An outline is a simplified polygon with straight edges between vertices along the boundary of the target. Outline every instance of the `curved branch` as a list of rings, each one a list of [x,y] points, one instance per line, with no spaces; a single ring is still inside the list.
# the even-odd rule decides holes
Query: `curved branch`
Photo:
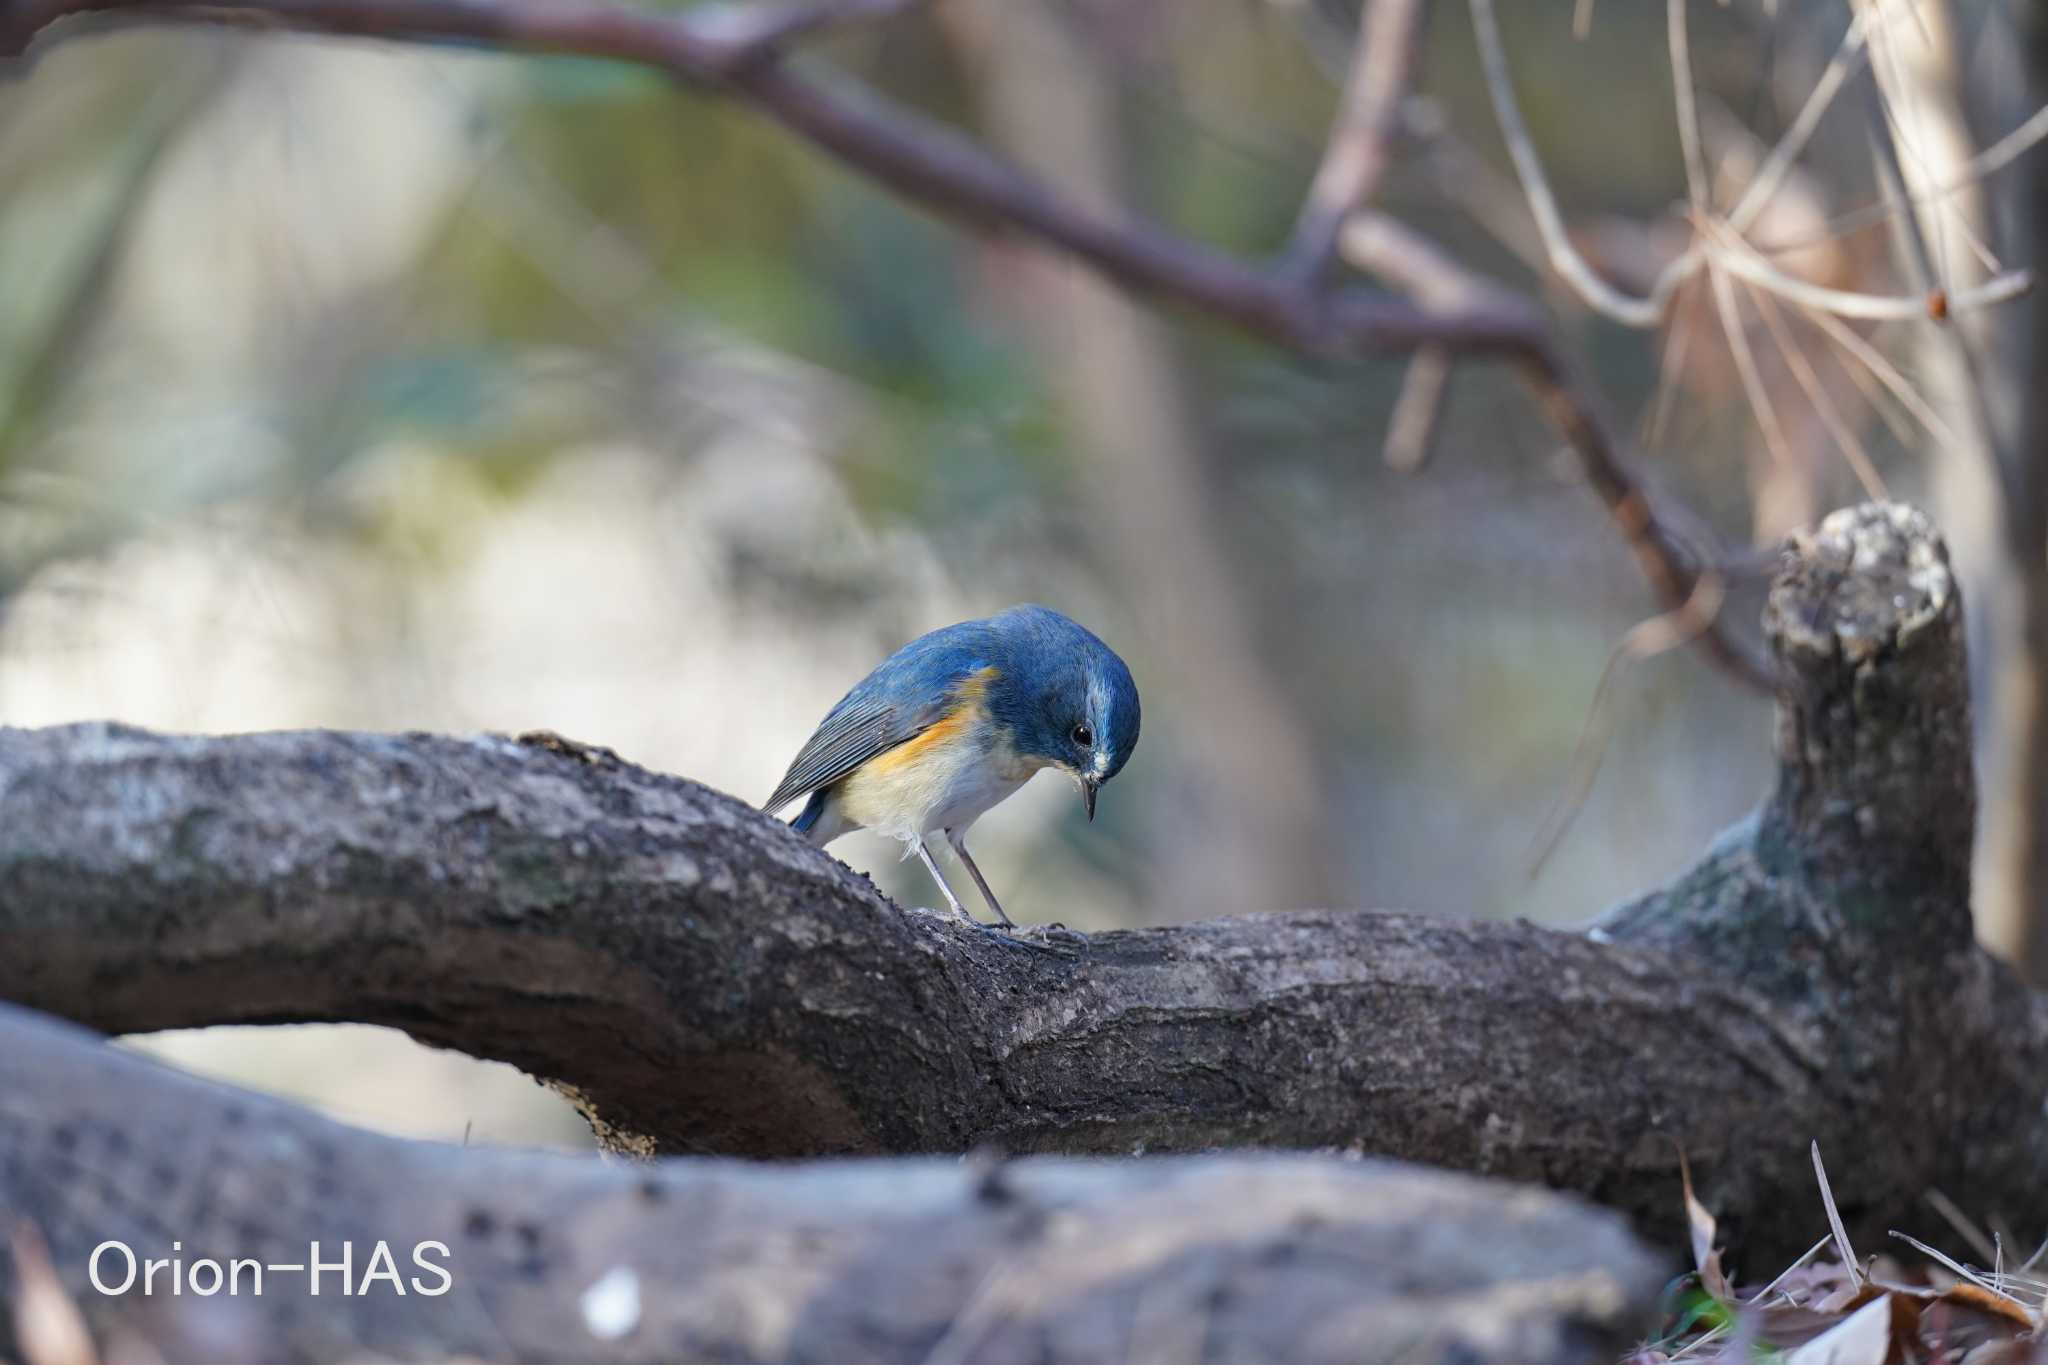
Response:
[[[1611,319],[1634,328],[1653,328],[1661,324],[1676,292],[1704,263],[1697,249],[1687,250],[1660,273],[1647,297],[1630,296],[1599,275],[1574,246],[1513,91],[1511,75],[1492,0],[1470,0],[1471,16],[1486,87],[1511,159],[1541,238],[1549,265],[1583,302]]]
[[[1369,1365],[1418,1358],[1525,1363],[1615,1358],[1646,1322],[1665,1271],[1613,1217],[1532,1191],[1380,1163],[1319,1158],[1204,1157],[1142,1164],[917,1160],[791,1168],[679,1159],[658,1164],[601,1164],[590,1158],[461,1148],[375,1137],[293,1107],[179,1075],[68,1028],[0,1005],[0,1207],[43,1230],[53,1267],[109,1343],[135,1333],[156,1348],[145,1358],[218,1365],[241,1360],[288,1365],[341,1359],[523,1360],[590,1365],[703,1360],[753,1364],[858,1358],[874,1365],[1024,1359],[1066,1365],[1110,1360],[1296,1360],[1310,1365]],[[200,1260],[352,1265],[325,1271],[314,1297],[306,1274],[272,1269],[237,1293],[104,1296],[89,1287],[93,1252],[103,1241],[126,1244],[138,1260],[174,1259],[191,1284]],[[397,1294],[390,1281],[363,1281],[387,1246],[399,1283],[447,1292]],[[101,1257],[102,1284],[118,1285],[126,1269],[118,1253]],[[0,1253],[0,1306],[20,1291]]]
[[[1330,358],[1428,349],[1509,359],[1582,459],[1593,487],[1643,564],[1663,608],[1679,609],[1717,552],[1690,553],[1652,506],[1617,437],[1568,373],[1537,305],[1505,290],[1487,289],[1426,306],[1357,286],[1324,288],[1301,261],[1327,254],[1325,239],[1333,227],[1316,208],[1304,252],[1265,269],[1142,222],[1101,217],[949,128],[868,91],[792,71],[780,58],[791,41],[824,28],[891,12],[892,0],[820,0],[751,25],[709,8],[662,14],[553,0],[218,0],[202,5],[163,4],[153,0],[0,0],[0,53],[24,51],[95,20],[239,24],[404,41],[472,42],[512,51],[567,53],[632,62],[727,92],[817,147],[930,210],[972,225],[1026,236],[1092,265],[1122,286],[1193,308],[1300,353]],[[1700,637],[1711,661],[1748,686],[1767,691],[1770,677],[1756,654],[1716,624]],[[1372,185],[1372,158],[1339,157],[1318,197],[1361,194]],[[1389,2],[1382,27],[1397,29],[1405,5]],[[1394,78],[1376,71],[1366,93]],[[1341,126],[1336,147],[1351,145]]]
[[[235,1022],[350,1020],[398,1026],[427,1041],[512,1062],[567,1086],[617,1142],[637,1149],[793,1156],[841,1151],[959,1151],[989,1141],[1014,1151],[1199,1150],[1218,1145],[1349,1146],[1528,1176],[1532,1152],[1500,1143],[1487,1114],[1552,1134],[1544,1169],[1563,1183],[1594,1185],[1656,1106],[1677,1126],[1726,1120],[1727,1093],[1751,1092],[1758,1122],[1823,1098],[1818,1056],[1790,1043],[1763,1003],[1582,939],[1523,926],[1328,912],[1259,916],[1158,930],[1010,938],[931,913],[898,911],[866,881],[767,817],[710,789],[627,765],[605,752],[510,741],[314,732],[199,739],[93,725],[0,735],[0,996],[117,1033]],[[1676,1069],[1713,1101],[1615,1096],[1595,1079]],[[1669,1208],[1668,1161],[1649,1160],[1640,1206]],[[1566,1035],[1586,1072],[1576,1086],[1549,1059]],[[1542,1030],[1506,1028],[1515,1016],[1550,1019]]]
[[[1773,590],[1767,625],[1781,657],[1782,774],[1774,801],[1670,888],[1613,916],[1596,939],[1508,924],[1324,911],[1087,936],[1045,930],[1018,939],[887,904],[865,880],[737,800],[558,741],[300,733],[193,740],[96,725],[0,735],[0,995],[113,1033],[239,1021],[360,1020],[519,1065],[568,1089],[616,1146],[761,1155],[960,1151],[988,1142],[1014,1152],[1187,1151],[1242,1144],[1370,1151],[1575,1188],[1659,1224],[1669,1212],[1681,1148],[1708,1174],[1703,1196],[1757,1249],[1798,1251],[1814,1238],[1806,1149],[1818,1137],[1857,1218],[1880,1220],[1935,1184],[2017,1220],[2046,1219],[2048,1011],[1973,947],[1967,907],[1972,805],[1959,607],[1938,540],[1919,514],[1880,506],[1838,518],[1799,545]],[[1914,1136],[1869,1144],[1873,1129]]]

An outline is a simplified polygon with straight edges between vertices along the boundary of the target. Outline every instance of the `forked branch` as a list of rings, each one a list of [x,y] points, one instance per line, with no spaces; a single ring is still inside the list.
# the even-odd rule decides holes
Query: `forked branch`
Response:
[[[1086,262],[1120,284],[1225,321],[1301,354],[1335,359],[1431,350],[1438,356],[1510,359],[1580,458],[1592,486],[1634,549],[1664,610],[1679,610],[1692,596],[1699,574],[1724,558],[1713,544],[1693,544],[1653,503],[1619,439],[1559,356],[1543,312],[1528,298],[1497,288],[1475,291],[1457,302],[1425,304],[1353,284],[1327,283],[1317,268],[1344,217],[1371,192],[1411,62],[1364,54],[1291,252],[1272,265],[1247,262],[1135,218],[1097,214],[946,126],[835,76],[797,69],[783,59],[796,40],[908,8],[885,0],[822,0],[742,22],[720,8],[661,13],[556,0],[215,0],[202,6],[142,0],[0,0],[0,53],[24,54],[94,21],[227,24],[416,42],[463,42],[514,51],[575,54],[640,64],[744,102],[813,145],[931,210],[983,229],[1018,234]],[[1757,651],[1715,622],[1700,637],[1712,660],[1753,687],[1768,687],[1769,673]],[[1368,40],[1412,43],[1419,18],[1409,0],[1385,0],[1373,8]],[[1415,272],[1397,249],[1381,273],[1393,280]]]

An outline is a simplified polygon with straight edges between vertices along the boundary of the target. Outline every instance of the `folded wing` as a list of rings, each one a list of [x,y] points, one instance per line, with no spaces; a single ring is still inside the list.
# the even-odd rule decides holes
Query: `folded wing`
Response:
[[[983,622],[968,622],[929,634],[904,647],[855,687],[832,709],[800,751],[763,809],[772,812],[808,793],[831,786],[882,753],[908,741],[945,717],[955,704],[959,686],[987,666],[986,630]]]

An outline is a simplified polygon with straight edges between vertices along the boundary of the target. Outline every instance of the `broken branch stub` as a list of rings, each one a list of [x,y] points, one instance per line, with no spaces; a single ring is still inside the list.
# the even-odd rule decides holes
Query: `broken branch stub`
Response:
[[[1960,596],[1944,544],[1923,512],[1897,504],[1870,504],[1830,515],[1818,528],[1794,535],[1764,608],[1764,628],[1785,675],[1778,695],[1778,784],[1763,820],[1775,863],[1810,879],[1864,892],[1887,923],[1864,926],[1890,935],[1933,929],[1951,941],[1968,936],[1969,873],[1975,813],[1970,702]]]

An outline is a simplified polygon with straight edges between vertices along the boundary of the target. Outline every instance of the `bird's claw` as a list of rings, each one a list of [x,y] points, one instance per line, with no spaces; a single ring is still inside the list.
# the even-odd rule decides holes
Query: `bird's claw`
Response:
[[[998,925],[980,924],[983,928],[1016,946],[1067,958],[1078,957],[1087,944],[1086,934],[1067,929],[1063,924],[1054,923],[1021,925]]]

